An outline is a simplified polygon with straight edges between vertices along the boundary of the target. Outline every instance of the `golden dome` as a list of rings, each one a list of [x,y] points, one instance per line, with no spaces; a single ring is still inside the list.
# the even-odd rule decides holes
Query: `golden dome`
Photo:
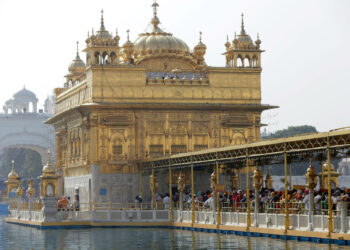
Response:
[[[135,56],[141,55],[150,55],[154,56],[167,54],[172,53],[186,55],[190,55],[190,50],[186,43],[180,39],[175,37],[170,33],[165,32],[160,28],[158,26],[160,22],[157,16],[157,11],[158,3],[154,2],[152,6],[154,9],[154,16],[151,21],[152,26],[150,31],[145,33],[140,34],[138,39],[134,43],[134,52]]]
[[[14,166],[14,162],[12,159],[12,169],[10,173],[8,175],[8,179],[19,179],[19,175],[15,172]]]
[[[69,72],[72,74],[83,73],[85,71],[85,67],[86,67],[84,62],[80,59],[78,47],[78,41],[77,44],[77,53],[75,58],[71,63],[68,68]]]
[[[325,162],[322,167],[323,167],[323,171],[328,171],[328,164],[329,163]],[[333,164],[331,162],[330,164],[330,171],[335,171],[335,168]]]

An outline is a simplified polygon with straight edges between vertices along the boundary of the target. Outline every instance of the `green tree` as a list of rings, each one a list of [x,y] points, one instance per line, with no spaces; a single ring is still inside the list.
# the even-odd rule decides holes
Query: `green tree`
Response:
[[[7,178],[8,173],[11,171],[12,164],[12,160],[16,161],[15,162],[15,170],[21,177],[26,178],[35,178],[40,175],[42,170],[42,166],[41,157],[39,153],[30,149],[22,148],[6,148],[0,158],[0,176]]]
[[[276,132],[271,134],[267,136],[262,137],[262,139],[271,139],[288,137],[292,136],[297,135],[308,133],[313,133],[317,132],[316,128],[313,126],[307,125],[303,125],[301,126],[290,126],[286,129],[276,131]]]

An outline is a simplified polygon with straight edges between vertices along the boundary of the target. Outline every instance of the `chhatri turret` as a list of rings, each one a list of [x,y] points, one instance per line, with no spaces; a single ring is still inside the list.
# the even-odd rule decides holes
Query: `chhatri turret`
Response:
[[[55,172],[55,169],[51,162],[51,154],[49,150],[48,153],[48,159],[47,163],[43,168],[42,173],[43,174],[39,177],[41,181],[40,188],[40,195],[43,197],[57,197],[58,195],[58,177]]]
[[[239,34],[234,36],[234,40],[230,43],[227,37],[227,42],[225,43],[226,51],[224,54],[226,55],[226,66],[236,68],[261,68],[261,53],[265,51],[260,49],[261,40],[259,38],[259,34],[257,35],[257,39],[254,43],[251,37],[246,32],[244,23],[243,14],[242,15],[241,26],[241,30]]]
[[[8,175],[8,179],[6,183],[7,183],[7,196],[11,198],[12,196],[12,199],[15,195],[17,189],[21,181],[19,176],[15,171],[15,163],[13,159],[11,163],[12,164],[12,168],[10,173]]]
[[[112,35],[113,34],[106,30],[104,21],[103,10],[101,10],[101,16],[100,27],[95,36],[93,29],[91,36],[88,32],[88,37],[86,40],[86,47],[83,52],[86,52],[86,61],[87,67],[94,65],[115,65],[119,64],[119,56],[120,51],[119,42],[120,38],[117,32],[114,38]]]
[[[199,42],[194,48],[194,49],[193,53],[196,60],[197,66],[198,64],[197,68],[201,66],[204,66],[205,62],[204,56],[206,52],[206,46],[202,41],[202,32],[200,32]]]
[[[64,87],[70,87],[75,85],[77,80],[79,79],[84,72],[85,70],[86,65],[85,64],[81,59],[79,53],[79,43],[78,41],[76,42],[77,46],[76,56],[75,58],[70,64],[68,68],[69,73],[65,76],[66,80],[66,86]]]
[[[134,44],[130,41],[130,37],[129,36],[130,30],[127,30],[127,40],[123,45],[123,51],[122,55],[124,63],[127,64],[133,63],[133,57],[132,57],[134,50]]]

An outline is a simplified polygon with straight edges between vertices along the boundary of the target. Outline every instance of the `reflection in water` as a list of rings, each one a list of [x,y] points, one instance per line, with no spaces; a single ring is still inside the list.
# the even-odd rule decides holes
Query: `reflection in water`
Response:
[[[251,238],[249,237],[247,237],[247,249],[250,250],[252,249],[251,240]]]
[[[174,230],[171,230],[170,235],[170,249],[173,250],[174,250]]]
[[[297,250],[316,249],[314,250],[344,249],[335,245],[331,246],[323,244],[301,243],[303,242],[275,240],[268,238],[243,237],[232,235],[213,234],[178,230],[158,229],[103,228],[54,230],[39,230],[32,228],[15,225],[5,224],[2,219],[0,223],[0,249],[124,249],[206,249],[266,249],[270,250],[279,249],[290,249]]]
[[[217,242],[218,250],[221,250],[221,239],[220,234],[217,234]]]
[[[195,233],[196,232],[192,231],[192,250],[195,250],[196,248],[196,238]]]

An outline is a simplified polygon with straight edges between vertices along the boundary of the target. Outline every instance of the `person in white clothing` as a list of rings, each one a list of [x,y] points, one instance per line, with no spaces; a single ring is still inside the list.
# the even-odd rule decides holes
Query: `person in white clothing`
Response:
[[[165,194],[165,197],[163,199],[164,208],[167,209],[171,208],[170,207],[170,199],[168,194]]]

